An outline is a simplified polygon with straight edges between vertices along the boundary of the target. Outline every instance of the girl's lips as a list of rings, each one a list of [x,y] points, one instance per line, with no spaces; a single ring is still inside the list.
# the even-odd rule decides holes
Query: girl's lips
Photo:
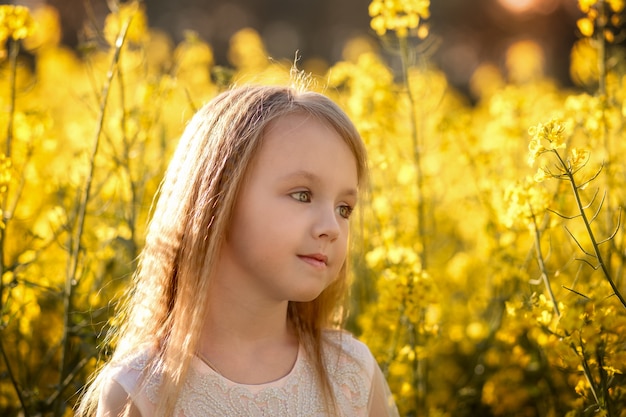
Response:
[[[312,265],[317,267],[321,267],[326,266],[328,261],[327,256],[326,256],[322,254],[308,254],[304,255],[298,255],[299,258],[304,261]]]

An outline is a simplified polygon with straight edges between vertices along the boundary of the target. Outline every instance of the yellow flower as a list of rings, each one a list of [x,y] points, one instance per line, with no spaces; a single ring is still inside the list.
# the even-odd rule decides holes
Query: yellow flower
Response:
[[[29,37],[25,39],[24,46],[30,50],[34,50],[37,48],[52,46],[57,46],[61,40],[61,25],[59,13],[56,9],[50,6],[46,6],[44,7],[40,7],[33,11],[33,20],[37,30],[32,33]]]
[[[128,30],[126,38],[129,42],[139,43],[144,39],[147,34],[147,18],[143,8],[138,2],[134,1],[129,3],[121,4],[116,12],[108,15],[105,20],[104,34],[110,45],[114,45],[119,34],[124,25],[129,24]]]
[[[545,211],[549,204],[549,198],[546,192],[543,188],[538,188],[530,178],[526,178],[523,180],[513,184],[504,191],[504,200],[507,204],[507,208],[502,214],[502,223],[508,227],[513,227],[515,224],[520,223],[531,229],[534,227],[534,219],[543,212]]]
[[[0,154],[0,193],[6,192],[9,184],[11,180],[11,169],[12,163],[10,158],[3,154]]]
[[[24,39],[32,34],[34,30],[34,23],[28,8],[23,6],[3,5],[0,8],[0,44],[4,44],[5,41],[10,38],[14,40]]]
[[[625,1],[623,0],[608,0],[608,3],[612,11],[616,13],[619,13],[623,11],[625,7]]]
[[[578,2],[578,6],[580,10],[584,13],[586,13],[599,1],[597,0],[579,0]]]
[[[518,41],[510,46],[506,52],[506,67],[510,79],[515,82],[522,83],[541,78],[543,76],[545,63],[544,53],[540,45],[532,41]]]
[[[578,380],[576,385],[574,389],[576,393],[578,393],[580,395],[584,395],[589,385],[587,381],[584,379],[582,378]]]
[[[228,58],[230,63],[238,69],[251,72],[263,70],[269,65],[268,54],[262,39],[258,32],[251,28],[245,28],[235,33],[231,38],[228,53]]]
[[[540,143],[542,142],[534,137],[530,140],[529,146],[528,165],[533,166],[535,162],[537,157],[542,153],[546,151],[546,148]]]
[[[568,159],[568,163],[570,166],[570,168],[573,172],[582,167],[588,162],[590,154],[589,150],[585,148],[573,148],[570,155]]]
[[[597,82],[599,75],[597,62],[598,58],[598,50],[593,44],[591,39],[585,38],[576,42],[572,48],[571,52],[570,67],[570,73],[574,82],[579,85],[589,85]]]
[[[592,20],[587,17],[583,18],[582,18],[577,21],[577,26],[582,35],[588,37],[592,36],[594,32],[594,24]]]
[[[398,37],[407,37],[409,30],[418,28],[421,19],[427,19],[430,15],[429,9],[430,5],[430,0],[373,0],[369,6],[369,14],[372,19],[370,25],[379,36],[383,35],[388,31],[395,31]],[[423,32],[420,36],[425,36]]]
[[[538,182],[542,182],[551,175],[544,169],[543,168],[539,168],[533,177],[534,181]]]
[[[528,164],[532,166],[540,154],[547,151],[554,151],[558,149],[566,147],[565,140],[565,124],[556,119],[552,119],[551,121],[545,124],[541,123],[528,129],[528,133],[532,136],[529,146]]]

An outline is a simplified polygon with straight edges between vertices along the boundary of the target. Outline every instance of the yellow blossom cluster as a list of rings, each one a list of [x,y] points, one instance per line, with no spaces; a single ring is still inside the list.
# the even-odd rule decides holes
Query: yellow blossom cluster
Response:
[[[11,180],[11,159],[6,156],[3,153],[0,157],[0,193],[6,193]]]
[[[502,222],[508,227],[512,227],[518,223],[521,223],[532,231],[536,228],[550,202],[550,197],[544,188],[537,187],[536,182],[526,178],[522,181],[518,181],[505,189],[503,199],[507,206],[507,210],[502,212],[503,217]]]
[[[566,147],[565,136],[565,125],[559,120],[554,119],[546,123],[541,123],[528,129],[531,136],[531,140],[529,146],[529,151],[528,162],[531,167],[535,162],[538,156],[547,151],[552,151]]]
[[[625,0],[578,0],[578,7],[586,16],[577,20],[577,26],[582,35],[586,37],[592,37],[599,22],[602,26],[602,33],[607,41],[612,42],[615,40],[614,35],[607,27],[607,19],[616,27],[619,27],[623,18],[621,15],[625,7]],[[608,19],[606,15],[607,12],[612,14]],[[604,10],[605,5],[608,6],[608,10]]]
[[[18,5],[0,5],[0,44],[4,44],[7,39],[18,40],[25,39],[33,33],[35,25],[29,10],[27,7]]]
[[[541,123],[530,128],[529,132],[531,139],[529,146],[528,162],[530,166],[533,166],[538,157],[547,152],[553,153],[556,157],[557,162],[553,171],[549,168],[541,167],[535,175],[535,181],[540,182],[549,177],[559,177],[563,175],[573,175],[586,165],[589,161],[590,157],[590,152],[588,148],[578,147],[572,147],[566,157],[561,156],[558,149],[565,149],[567,141],[565,124],[558,120],[554,119],[546,123]]]
[[[127,3],[121,3],[117,4],[117,9],[114,13],[110,13],[105,19],[104,34],[106,39],[110,45],[115,45],[118,36],[125,25],[128,25],[128,28],[126,37],[129,42],[136,43],[141,42],[147,35],[147,19],[145,13],[141,8],[145,7],[138,1],[132,1]]]
[[[0,5],[0,60],[6,57],[7,52],[5,48],[7,40],[16,41],[23,40],[32,35],[35,30],[35,25],[29,9],[24,6],[4,5]]]
[[[430,15],[430,0],[372,0],[369,6],[369,14],[371,18],[371,27],[380,36],[384,35],[387,31],[394,31],[398,37],[403,38],[407,37],[411,31],[417,29],[422,19],[428,19]],[[422,32],[418,35],[423,38],[427,33]]]

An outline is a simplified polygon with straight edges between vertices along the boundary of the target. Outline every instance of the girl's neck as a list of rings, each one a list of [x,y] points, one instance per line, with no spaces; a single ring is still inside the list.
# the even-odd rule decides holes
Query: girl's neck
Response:
[[[267,305],[244,304],[241,299],[236,300],[214,292],[209,299],[208,313],[205,321],[197,355],[218,373],[232,381],[245,384],[259,384],[274,381],[288,374],[296,362],[299,344],[293,328],[287,319],[287,304]]]
[[[240,301],[223,298],[218,300],[211,297],[203,333],[204,338],[217,342],[223,341],[232,346],[233,343],[242,343],[248,345],[269,342],[291,338],[294,332],[287,318],[287,303],[274,306],[264,306],[245,304]]]

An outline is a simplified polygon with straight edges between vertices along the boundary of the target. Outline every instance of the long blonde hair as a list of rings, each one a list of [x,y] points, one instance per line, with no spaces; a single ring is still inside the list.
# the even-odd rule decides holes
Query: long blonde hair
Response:
[[[366,152],[357,130],[343,111],[333,102],[322,94],[275,86],[242,86],[222,93],[208,103],[194,115],[184,132],[163,180],[138,267],[121,313],[125,319],[115,336],[116,347],[112,361],[126,357],[147,344],[157,349],[150,372],[158,372],[162,379],[159,414],[169,416],[174,407],[192,358],[197,348],[207,304],[204,298],[210,289],[211,279],[231,218],[235,201],[251,160],[260,146],[265,128],[271,121],[288,114],[299,113],[311,115],[334,129],[345,141],[356,159],[359,184],[366,178]],[[299,339],[314,363],[326,395],[332,395],[322,356],[322,330],[332,325],[337,317],[337,307],[343,305],[347,288],[346,262],[337,277],[313,302],[289,302],[288,317],[293,324]],[[104,378],[96,378],[84,395],[76,415],[93,415]]]

